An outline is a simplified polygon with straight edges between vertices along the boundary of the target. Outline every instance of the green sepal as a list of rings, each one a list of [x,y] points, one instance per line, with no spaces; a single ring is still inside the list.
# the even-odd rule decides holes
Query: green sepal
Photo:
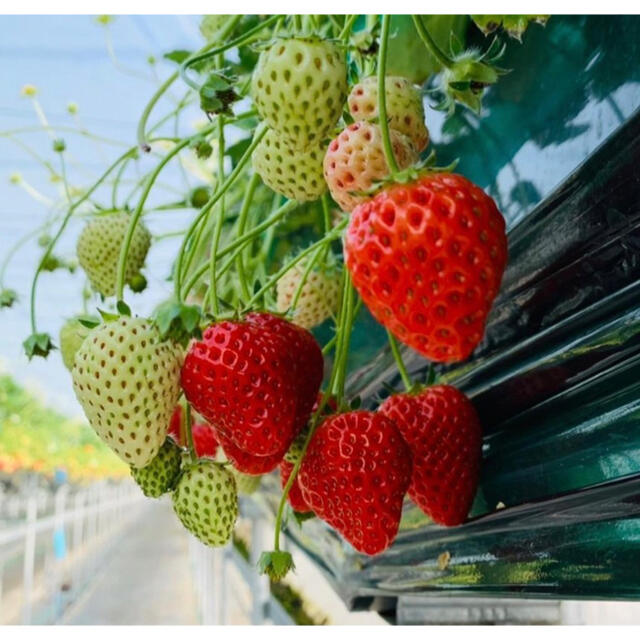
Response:
[[[121,316],[126,316],[130,317],[131,315],[131,310],[129,306],[122,300],[118,300],[116,304],[116,307],[118,311]]]
[[[487,35],[502,27],[507,33],[511,37],[521,41],[523,35],[530,23],[534,22],[545,26],[550,16],[548,15],[471,15],[471,18],[484,35]]]
[[[234,85],[235,79],[224,76],[222,73],[211,73],[205,82],[201,87],[199,92],[200,98],[200,107],[205,113],[212,114],[232,114],[231,105],[240,98],[234,90]]]
[[[155,323],[158,328],[163,339],[171,339],[185,346],[192,337],[201,338],[200,324],[203,319],[201,308],[195,305],[188,305],[169,301],[158,308],[155,315]]]
[[[316,518],[316,515],[312,512],[305,512],[305,513],[292,510],[293,517],[300,527],[306,521]]]
[[[78,316],[77,321],[83,326],[91,330],[100,324],[100,320],[94,316]]]
[[[25,353],[30,360],[35,356],[43,357],[45,358],[49,355],[50,351],[57,348],[53,343],[49,334],[45,333],[34,333],[27,338],[23,343]]]
[[[423,175],[433,173],[449,173],[453,171],[458,163],[458,158],[445,166],[436,166],[436,155],[433,150],[425,159],[405,169],[392,174],[378,181],[373,182],[369,189],[361,191],[352,191],[351,194],[361,196],[373,197],[385,187],[395,184],[407,184],[415,181]]]
[[[4,307],[9,308],[13,306],[13,305],[18,299],[17,293],[11,289],[3,289],[0,293],[0,307]]]
[[[260,573],[267,576],[274,581],[279,581],[287,575],[290,570],[295,570],[295,566],[291,554],[286,551],[270,551],[262,553],[258,562],[258,568]]]
[[[197,136],[190,144],[190,148],[195,151],[196,155],[199,159],[206,159],[210,157],[213,151],[212,147],[208,141],[202,136]]]
[[[104,322],[113,322],[117,320],[120,316],[120,315],[112,313],[102,309],[98,308],[97,310],[100,315],[100,316]]]

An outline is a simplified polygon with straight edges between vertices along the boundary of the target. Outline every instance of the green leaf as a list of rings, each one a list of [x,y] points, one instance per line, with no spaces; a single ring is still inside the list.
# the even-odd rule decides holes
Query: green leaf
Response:
[[[240,159],[244,154],[251,143],[251,138],[245,138],[227,148],[225,153],[232,159],[232,166],[235,167]]]
[[[192,53],[191,51],[183,50],[174,50],[163,55],[163,58],[181,65]]]

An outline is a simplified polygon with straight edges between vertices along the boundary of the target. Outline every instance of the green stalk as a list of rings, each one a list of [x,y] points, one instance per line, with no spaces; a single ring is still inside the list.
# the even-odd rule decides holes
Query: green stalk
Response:
[[[262,223],[258,225],[248,233],[243,236],[236,239],[219,252],[218,257],[219,259],[240,248],[244,248],[248,241],[252,240],[258,236],[264,231],[275,224],[287,214],[298,206],[297,201],[287,201],[283,206]],[[186,297],[190,291],[207,270],[209,265],[203,265],[197,269],[182,289],[182,298]]]
[[[338,37],[338,39],[344,42],[348,42],[349,37],[351,33],[353,27],[359,16],[358,14],[349,16],[346,21],[343,28]]]
[[[156,178],[162,170],[170,161],[174,157],[183,149],[191,143],[192,139],[199,135],[205,134],[212,130],[214,125],[210,125],[198,134],[185,139],[174,147],[160,162],[149,176],[135,210],[130,220],[126,235],[120,250],[117,269],[116,291],[118,300],[123,300],[124,278],[126,263],[127,258],[135,228],[141,216],[144,205],[154,183]]]
[[[182,66],[179,70],[170,75],[160,87],[155,92],[149,102],[145,107],[137,126],[137,137],[138,145],[144,152],[149,152],[151,148],[147,140],[146,128],[147,122],[152,111],[159,100],[169,88],[182,73]],[[214,45],[214,43],[209,43],[200,49],[198,53],[203,53],[209,51]],[[229,21],[221,31],[221,37],[227,37],[222,35],[231,21]],[[231,47],[227,46],[224,50]]]
[[[377,74],[378,88],[378,104],[379,122],[382,135],[385,158],[391,174],[397,173],[399,168],[394,155],[392,146],[390,136],[386,104],[386,62],[388,43],[390,16],[385,14],[382,19],[380,42],[380,48],[378,58],[378,70]]]
[[[439,47],[433,39],[424,25],[420,15],[412,15],[413,22],[420,38],[427,49],[438,61],[445,68],[451,68],[454,63]]]
[[[410,391],[412,387],[412,382],[400,353],[398,345],[396,340],[392,333],[387,329],[388,340],[391,350],[406,391]]]
[[[225,217],[225,209],[224,198],[221,198],[218,214],[215,223],[213,239],[210,257],[210,287],[209,298],[214,316],[219,315],[219,307],[216,283],[216,273],[218,248]],[[218,117],[218,181],[220,185],[224,179],[224,158],[225,150],[224,127],[224,117],[222,113]]]
[[[193,438],[192,421],[191,409],[190,404],[186,401],[185,414],[185,427],[190,457],[190,461],[194,464],[197,460],[197,455]]]
[[[242,237],[245,232],[249,209],[252,202],[257,187],[260,182],[260,177],[257,173],[253,173],[250,179],[240,211],[238,221],[237,233],[238,237]],[[242,247],[237,256],[236,261],[237,270],[241,293],[242,303],[246,302],[250,296],[250,292],[244,263],[244,247]]]
[[[355,318],[353,301],[354,297],[354,290],[351,284],[349,273],[345,269],[345,291],[343,297],[345,308],[345,317],[343,324],[340,349],[336,351],[337,357],[335,362],[338,371],[333,387],[338,405],[341,409],[343,402],[349,347],[354,318]]]
[[[277,21],[280,15],[274,15],[262,22],[242,35],[220,46],[213,48],[214,43],[210,43],[198,52],[185,60],[180,67],[179,74],[182,80],[189,86],[198,92],[201,88],[199,84],[189,78],[187,74],[188,69],[195,64],[213,57],[230,49],[247,44],[252,41],[254,36],[258,35],[266,28]]]
[[[305,440],[300,457],[294,466],[283,490],[278,508],[275,525],[274,550],[280,551],[280,534],[283,514],[288,495],[301,466],[312,438],[319,423],[319,419],[327,405],[330,398],[331,390],[335,384],[340,364],[335,359],[326,393],[322,393],[322,400],[310,421],[309,432]],[[338,323],[336,330],[336,337],[339,343],[337,350],[339,350],[347,332],[347,303],[348,291],[351,286],[345,271],[343,277],[343,294]]]
[[[330,243],[339,237],[348,221],[346,219],[342,224],[338,226],[330,233],[301,252],[286,265],[281,268],[278,272],[269,278],[265,284],[254,295],[245,306],[245,310],[248,310],[272,287],[291,269],[308,255],[322,246],[326,243]]]
[[[179,252],[176,264],[175,283],[175,292],[177,301],[181,302],[183,298],[181,286],[183,277],[182,269],[183,255],[187,242],[194,230],[205,216],[209,213],[225,193],[233,184],[248,163],[255,149],[266,133],[268,129],[264,126],[260,125],[256,130],[252,141],[234,169],[225,181],[204,206],[194,220],[186,234]]]
[[[84,202],[89,199],[91,195],[104,181],[113,170],[123,161],[135,154],[136,147],[130,149],[119,157],[102,175],[74,204],[70,206],[64,218],[56,235],[53,237],[45,251],[36,269],[32,282],[30,294],[30,320],[32,333],[36,335],[37,331],[35,309],[35,302],[38,279],[44,265],[48,259],[52,252],[54,247],[64,231],[74,211]]]

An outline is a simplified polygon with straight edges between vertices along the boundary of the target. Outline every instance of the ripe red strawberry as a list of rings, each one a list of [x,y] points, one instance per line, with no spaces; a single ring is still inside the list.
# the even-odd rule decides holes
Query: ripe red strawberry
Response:
[[[185,396],[195,410],[213,426],[218,434],[249,454],[266,456],[284,451],[296,435],[297,401],[295,378],[291,366],[291,357],[284,340],[277,335],[246,322],[224,321],[210,326],[204,333],[202,341],[193,341],[186,356],[181,374],[181,381]]]
[[[430,359],[440,362],[454,362],[466,359],[482,339],[487,316],[499,289],[507,258],[507,243],[504,220],[493,200],[478,187],[462,176],[445,173],[427,173],[407,184],[393,184],[354,209],[345,239],[346,262],[355,286],[372,314],[399,339]]]
[[[296,392],[298,400],[296,419],[296,434],[305,426],[316,402],[324,371],[324,362],[321,349],[314,337],[309,331],[280,317],[267,313],[251,312],[244,319],[249,323],[267,330],[281,337],[288,347],[293,360],[292,366],[295,372]]]
[[[274,454],[266,456],[258,456],[247,453],[235,445],[231,440],[224,437],[221,432],[216,432],[215,434],[226,457],[235,469],[243,473],[250,475],[261,475],[273,471],[279,464],[283,458],[285,451],[278,452]]]
[[[206,457],[215,458],[219,446],[213,428],[207,423],[194,421],[192,424],[192,432],[196,454],[198,458]],[[180,446],[187,446],[185,439],[180,437],[182,416],[182,406],[177,406],[172,416],[168,432]]]
[[[326,418],[314,434],[300,469],[299,480],[304,500],[316,514],[340,533],[359,551],[372,555],[382,552],[391,545],[397,533],[401,515],[403,499],[411,480],[411,453],[394,423],[383,414],[364,411],[355,411]]]
[[[304,499],[299,482],[299,474],[294,481],[287,496],[289,503],[294,510],[300,513],[310,513],[312,510]],[[280,464],[280,473],[281,487],[284,489],[294,467],[294,465],[284,460]]]
[[[449,526],[461,524],[466,518],[473,501],[478,485],[482,445],[482,429],[476,412],[472,404],[464,394],[452,386],[440,385],[430,387],[416,395],[402,394],[389,397],[380,407],[379,411],[394,421],[412,452],[413,468],[409,496],[434,522]]]

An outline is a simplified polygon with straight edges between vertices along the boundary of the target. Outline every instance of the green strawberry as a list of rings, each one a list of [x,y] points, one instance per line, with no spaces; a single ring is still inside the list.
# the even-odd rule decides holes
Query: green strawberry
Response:
[[[241,494],[250,495],[256,492],[260,485],[262,477],[261,475],[251,475],[243,473],[232,468],[231,471],[234,476],[238,493]]]
[[[265,184],[274,191],[291,199],[301,202],[316,200],[323,194],[327,187],[323,174],[323,160],[327,145],[321,144],[313,144],[304,150],[297,150],[282,139],[272,130],[268,130],[266,134],[257,147],[252,158],[254,170],[259,174]]]
[[[148,465],[139,469],[131,468],[132,477],[142,490],[145,496],[152,498],[157,498],[173,489],[180,473],[181,457],[181,449],[172,438],[167,438],[158,453]]]
[[[425,117],[422,99],[419,89],[406,78],[397,76],[387,76],[385,80],[386,106],[389,126],[408,137],[411,141],[416,151],[420,152],[428,145],[429,135],[425,122]],[[374,75],[364,79],[353,87],[348,99],[349,110],[354,120],[378,121],[378,80]]]
[[[336,44],[313,37],[299,38],[279,38],[261,53],[252,79],[252,94],[259,115],[284,140],[297,149],[304,149],[313,144],[319,144],[340,118],[347,93],[347,71],[344,53]]]
[[[186,468],[178,482],[172,496],[174,510],[184,527],[206,545],[217,547],[225,545],[230,539],[237,516],[238,510],[237,491],[234,476],[221,465],[210,460],[202,459]]]
[[[180,394],[181,353],[173,343],[162,341],[157,328],[144,318],[121,317],[114,321],[99,325],[90,332],[76,354],[72,375],[75,393],[91,425],[100,437],[127,463],[137,468],[145,467],[156,455],[164,442],[172,414]]]
[[[59,337],[60,351],[65,367],[70,371],[72,370],[76,353],[82,344],[90,329],[79,322],[78,318],[74,317],[65,321],[60,330]]]
[[[99,216],[90,221],[84,228],[78,240],[77,247],[78,261],[88,277],[93,289],[105,297],[113,296],[116,292],[116,283],[117,265],[121,246],[126,235],[130,220],[130,215],[124,212]],[[125,268],[125,283],[130,284],[143,266],[151,241],[151,235],[147,229],[142,223],[138,223],[133,235]]]

